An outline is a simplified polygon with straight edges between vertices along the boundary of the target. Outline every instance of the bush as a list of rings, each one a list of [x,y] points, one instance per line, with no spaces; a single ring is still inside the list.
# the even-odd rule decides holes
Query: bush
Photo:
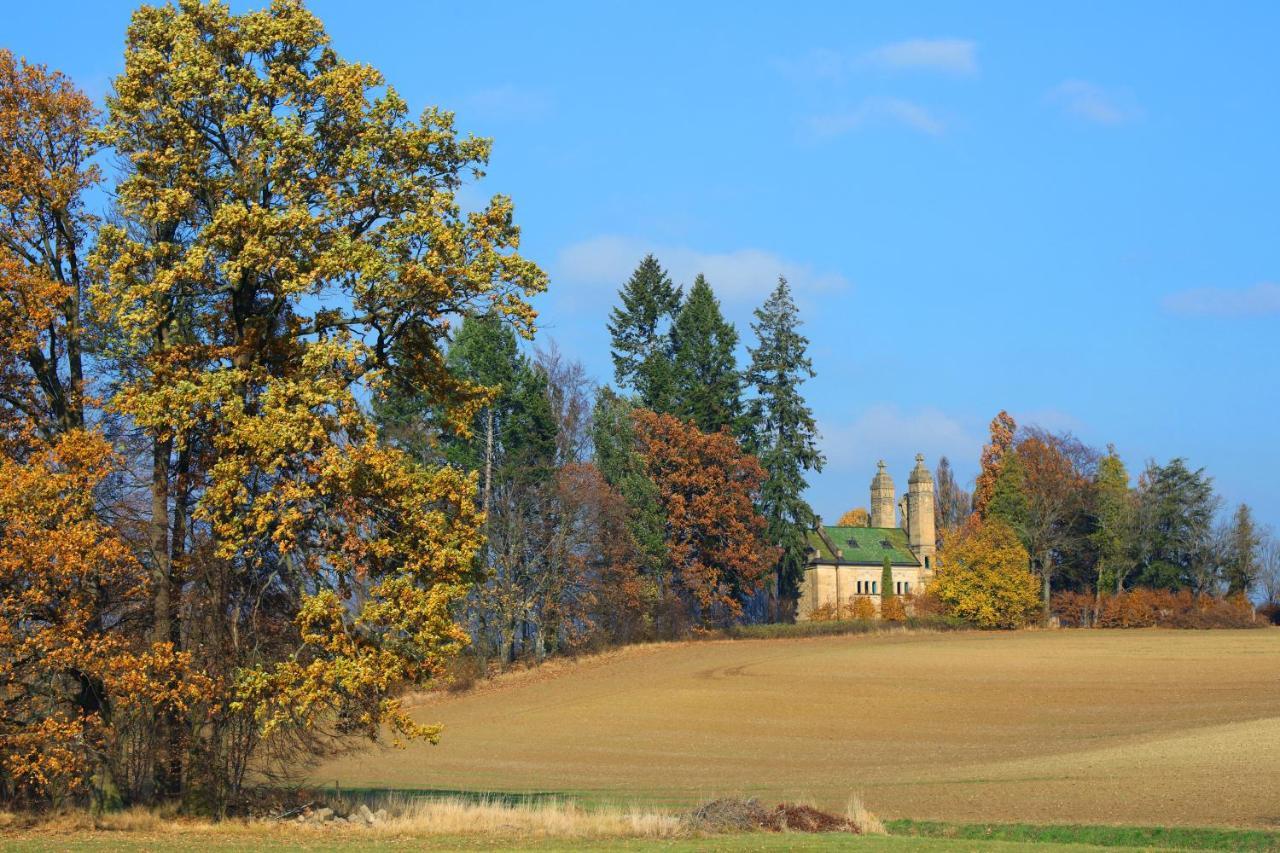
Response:
[[[1242,595],[1223,597],[1196,595],[1187,590],[1177,591],[1136,588],[1129,591],[1113,595],[1105,595],[1097,602],[1092,595],[1075,592],[1061,592],[1054,595],[1051,603],[1053,611],[1064,627],[1083,627],[1126,628],[1159,627],[1198,629],[1259,627],[1266,621],[1258,617],[1249,601]]]
[[[925,617],[909,616],[902,622],[889,627],[879,619],[830,621],[808,621],[791,624],[777,623],[732,626],[720,632],[707,632],[705,639],[729,638],[734,639],[776,639],[883,633],[900,629],[928,631],[948,631],[971,630],[974,626],[954,616],[931,616]]]
[[[1015,628],[1025,626],[1039,609],[1039,580],[1030,572],[1027,552],[1009,525],[997,520],[973,522],[950,538],[938,560],[938,568],[929,590],[945,605],[948,612],[982,628]]]
[[[895,595],[882,597],[881,611],[880,615],[883,620],[888,621],[899,622],[904,621],[907,617],[906,607],[902,599]]]

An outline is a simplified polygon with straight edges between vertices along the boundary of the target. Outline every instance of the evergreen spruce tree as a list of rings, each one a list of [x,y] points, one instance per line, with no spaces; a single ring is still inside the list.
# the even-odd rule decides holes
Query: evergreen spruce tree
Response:
[[[682,295],[654,256],[650,254],[645,257],[619,293],[622,304],[611,311],[608,327],[611,337],[611,351],[616,381],[620,388],[633,390],[640,405],[653,411],[669,412],[673,378],[670,357],[670,327],[679,309]]]
[[[1132,568],[1131,549],[1134,518],[1134,504],[1127,469],[1113,447],[1109,447],[1107,456],[1100,459],[1094,481],[1093,529],[1089,537],[1096,556],[1096,578],[1095,591],[1099,601],[1104,590],[1118,593],[1123,590],[1125,580]]]
[[[642,556],[646,573],[655,578],[659,587],[663,586],[662,579],[656,577],[664,563],[666,553],[665,534],[665,517],[658,500],[658,489],[645,472],[645,462],[638,450],[632,417],[633,405],[609,388],[604,386],[597,394],[592,417],[592,435],[595,463],[605,481],[619,493],[627,504],[629,529]]]
[[[741,435],[744,427],[742,400],[742,375],[737,368],[735,351],[739,340],[736,329],[724,319],[719,303],[706,279],[699,273],[671,329],[671,343],[673,379],[671,413],[693,423],[703,432],[711,433],[727,427],[736,435]]]
[[[1020,459],[1015,451],[1006,455],[996,478],[990,501],[987,508],[986,518],[998,519],[1010,526],[1026,547],[1027,525],[1029,510],[1026,488],[1026,475]]]
[[[490,316],[466,317],[447,353],[447,364],[455,375],[497,390],[494,399],[476,413],[468,435],[462,435],[442,426],[441,443],[445,460],[466,470],[480,471],[481,500],[487,511],[495,482],[537,483],[548,476],[555,460],[556,424],[547,393],[545,378],[519,350],[517,338],[509,326]]]
[[[1250,507],[1246,504],[1240,504],[1235,513],[1226,537],[1226,552],[1223,564],[1223,577],[1229,595],[1247,594],[1257,582],[1260,572],[1260,557],[1261,538],[1254,522]]]
[[[1195,591],[1207,591],[1210,572],[1212,525],[1219,503],[1212,486],[1212,480],[1203,469],[1191,470],[1183,458],[1175,458],[1163,467],[1151,461],[1143,474],[1140,483],[1135,538],[1136,556],[1139,567],[1138,583],[1157,588],[1174,589],[1189,588]]]
[[[777,600],[787,609],[794,605],[806,558],[807,536],[818,520],[804,496],[809,471],[821,471],[825,461],[817,445],[817,427],[812,413],[801,393],[801,383],[815,375],[806,351],[809,342],[799,331],[801,322],[786,279],[780,278],[777,286],[763,306],[756,310],[752,328],[758,340],[746,378],[756,393],[749,406],[749,449],[757,456],[768,475],[760,494],[760,512],[767,519],[769,541],[782,548],[782,556],[775,570]]]

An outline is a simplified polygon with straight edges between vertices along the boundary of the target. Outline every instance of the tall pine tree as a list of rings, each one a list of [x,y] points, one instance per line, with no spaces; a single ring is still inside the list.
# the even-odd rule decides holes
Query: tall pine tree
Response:
[[[1260,572],[1260,559],[1261,537],[1254,522],[1250,507],[1243,503],[1238,506],[1225,538],[1226,544],[1222,572],[1228,595],[1247,594],[1257,582]]]
[[[800,385],[815,374],[806,352],[809,341],[799,332],[801,322],[786,279],[782,278],[764,305],[755,311],[756,321],[751,324],[759,345],[750,351],[752,361],[745,377],[756,393],[749,406],[749,420],[752,425],[749,445],[768,475],[762,487],[759,501],[761,514],[767,519],[769,540],[783,550],[775,570],[777,599],[788,609],[794,604],[805,563],[807,533],[818,520],[803,495],[807,487],[807,472],[822,470],[825,460],[817,445],[817,428],[814,418],[801,393]]]
[[[622,304],[611,311],[608,327],[611,337],[611,353],[618,387],[633,389],[641,406],[656,411],[669,411],[673,379],[670,355],[670,327],[679,309],[682,295],[654,256],[650,254],[645,257],[619,293]]]
[[[1130,487],[1127,469],[1113,446],[1109,446],[1107,455],[1100,460],[1093,484],[1093,529],[1089,537],[1096,556],[1096,575],[1095,592],[1100,600],[1103,591],[1123,592],[1125,581],[1132,569],[1132,543],[1134,519],[1134,497]]]
[[[556,426],[547,395],[545,378],[520,351],[516,336],[509,325],[492,316],[466,317],[448,352],[447,363],[453,374],[496,390],[495,397],[476,414],[469,435],[463,436],[446,430],[443,439],[446,459],[459,467],[480,472],[482,501],[487,509],[494,482],[515,480],[527,483],[545,479],[554,463]]]
[[[673,384],[671,413],[694,424],[703,432],[712,433],[726,427],[739,436],[744,426],[742,406],[742,375],[737,367],[735,351],[738,343],[738,335],[733,325],[724,319],[719,303],[706,279],[699,273],[671,329]]]

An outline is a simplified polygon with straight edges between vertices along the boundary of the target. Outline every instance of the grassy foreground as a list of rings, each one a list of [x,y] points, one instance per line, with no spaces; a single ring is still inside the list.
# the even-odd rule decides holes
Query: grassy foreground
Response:
[[[1280,833],[1254,830],[1091,826],[969,825],[900,821],[889,824],[890,835],[809,834],[787,833],[699,834],[670,837],[586,837],[528,836],[500,826],[481,825],[442,834],[411,827],[388,828],[380,832],[353,828],[338,830],[262,822],[232,822],[216,825],[171,822],[130,829],[99,830],[60,828],[0,833],[0,848],[16,851],[78,850],[105,851],[173,851],[199,849],[230,851],[289,849],[324,851],[454,850],[607,851],[830,851],[958,851],[983,850],[1043,852],[1169,850],[1280,851]]]
[[[961,824],[901,820],[882,823],[854,796],[843,813],[821,815],[832,832],[799,832],[804,816],[818,814],[793,805],[770,808],[751,800],[727,799],[682,812],[634,806],[583,807],[570,801],[416,797],[391,792],[370,799],[349,796],[328,802],[342,815],[352,814],[352,822],[325,817],[331,810],[290,812],[288,818],[231,819],[220,823],[171,817],[157,810],[139,809],[96,816],[81,811],[37,818],[0,813],[0,848],[5,850],[236,851],[281,849],[387,851],[407,848],[433,850],[532,850],[772,851],[795,850],[902,851],[1011,850],[1046,851],[1097,850],[1151,850],[1280,851],[1280,831],[1170,827],[1075,826],[1011,824]],[[378,806],[378,816],[370,827],[356,818],[361,804]],[[778,825],[776,815],[791,816]]]

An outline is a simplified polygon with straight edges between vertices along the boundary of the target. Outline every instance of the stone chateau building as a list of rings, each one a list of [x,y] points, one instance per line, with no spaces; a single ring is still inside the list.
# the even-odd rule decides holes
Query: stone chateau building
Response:
[[[908,479],[908,490],[899,500],[895,486],[882,460],[871,483],[869,527],[819,526],[809,534],[809,558],[801,588],[797,612],[797,619],[807,619],[819,608],[846,608],[859,596],[866,596],[878,608],[882,591],[880,587],[885,556],[891,561],[894,594],[903,595],[918,592],[927,584],[934,567],[936,545],[933,478],[921,454],[917,454],[915,466]]]

